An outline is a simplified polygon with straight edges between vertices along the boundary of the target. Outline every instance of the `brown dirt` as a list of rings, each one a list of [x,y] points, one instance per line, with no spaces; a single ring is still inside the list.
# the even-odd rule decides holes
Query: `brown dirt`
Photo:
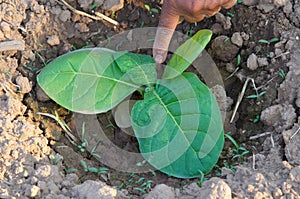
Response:
[[[36,74],[47,63],[58,56],[72,50],[84,47],[109,46],[106,41],[112,36],[132,28],[157,26],[159,14],[149,12],[142,7],[144,3],[153,8],[161,8],[160,1],[127,1],[121,10],[115,12],[100,10],[122,23],[120,27],[116,28],[105,22],[101,22],[77,15],[55,1],[35,0],[30,1],[22,0],[0,1],[0,45],[5,41],[18,41],[19,47],[13,50],[0,52],[0,198],[153,198],[300,198],[300,168],[299,147],[300,135],[299,131],[300,85],[300,32],[299,28],[300,14],[299,0],[273,1],[244,1],[228,11],[222,9],[221,13],[196,24],[183,23],[178,25],[177,30],[185,34],[190,35],[203,28],[208,28],[214,31],[214,38],[207,48],[223,77],[228,98],[227,117],[225,127],[226,132],[230,131],[239,144],[251,152],[243,159],[232,160],[233,146],[228,139],[215,171],[206,176],[207,180],[199,187],[196,183],[200,179],[182,180],[173,178],[159,172],[142,174],[134,174],[119,172],[109,168],[108,174],[96,175],[84,170],[79,160],[84,160],[88,166],[105,167],[97,159],[85,151],[81,152],[77,146],[72,144],[55,121],[36,112],[41,112],[54,114],[54,109],[69,126],[74,127],[74,115],[46,98],[36,84]],[[121,133],[110,118],[111,113],[98,116],[98,121],[107,127],[106,134],[118,146],[129,151],[137,151],[136,139]],[[261,87],[259,92],[266,91],[265,95],[257,99],[243,99],[233,124],[228,122],[238,95],[247,77],[255,79],[256,87]],[[92,12],[89,8],[95,2],[99,2],[94,9],[103,9],[101,1],[73,1],[69,3],[78,9],[84,8],[86,12]],[[253,53],[258,57],[258,68],[252,70],[247,67],[247,59]],[[153,182],[144,191],[149,192],[146,196],[140,189],[142,184],[134,183],[142,177]],[[257,41],[261,39],[271,39],[277,36],[281,40],[267,45]],[[231,38],[234,33],[240,33],[244,44],[238,46],[235,38]],[[250,83],[244,96],[254,95],[255,91]],[[251,140],[249,137],[268,132],[266,136]],[[225,80],[237,66],[239,69],[231,78]],[[284,78],[277,74],[282,70],[286,74]],[[241,57],[241,64],[237,65],[238,53]],[[261,120],[254,124],[254,119],[259,116]],[[151,49],[141,51],[151,55]],[[220,42],[225,37],[229,38],[228,42]]]

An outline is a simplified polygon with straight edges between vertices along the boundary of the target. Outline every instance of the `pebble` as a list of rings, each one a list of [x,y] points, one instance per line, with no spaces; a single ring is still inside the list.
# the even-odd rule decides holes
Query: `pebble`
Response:
[[[253,71],[257,69],[258,68],[258,64],[257,59],[258,59],[256,55],[253,53],[248,57],[247,62],[247,67],[251,70]]]
[[[102,9],[111,11],[115,12],[113,11],[117,11],[123,8],[124,6],[124,0],[105,0],[102,6]]]
[[[54,46],[59,44],[60,42],[59,37],[56,35],[51,35],[53,36],[49,36],[47,40],[47,42],[50,46]]]
[[[83,33],[84,32],[89,32],[89,30],[88,26],[84,23],[76,23],[75,26],[76,29]]]
[[[62,22],[64,22],[68,21],[71,17],[71,12],[68,10],[64,10],[60,13],[59,18]]]
[[[91,5],[92,5],[93,1],[94,0],[79,0],[77,1],[80,6],[83,10],[88,10]]]
[[[287,50],[291,50],[293,47],[295,43],[295,41],[291,40],[290,40],[286,43],[285,48]]]
[[[239,32],[235,32],[235,34],[234,32],[231,38],[231,42],[239,47],[242,47],[243,45],[243,39],[240,33]]]
[[[258,4],[258,0],[243,0],[243,2],[242,3],[247,6],[251,6],[256,5]]]
[[[235,70],[235,68],[233,64],[231,63],[227,63],[226,66],[226,70],[230,73],[234,72]]]
[[[32,86],[27,77],[19,76],[16,79],[16,83],[20,88],[21,93],[25,94],[30,92],[32,90]]]
[[[11,31],[10,30],[10,25],[8,23],[3,21],[2,23],[1,21],[0,28],[4,33]]]
[[[259,67],[266,66],[269,64],[268,61],[269,60],[265,57],[261,57],[263,58],[258,58],[257,60]]]
[[[212,28],[211,28],[213,33],[216,34],[221,33],[223,30],[222,25],[220,23],[217,23],[213,24]]]
[[[278,48],[275,49],[275,54],[276,56],[280,56],[282,54],[282,50]]]
[[[225,17],[222,13],[218,13],[215,15],[216,21],[216,22],[221,24],[225,30],[226,30],[230,29],[232,25],[231,20],[231,18],[229,17]]]
[[[227,62],[231,61],[236,57],[239,50],[240,49],[229,40],[231,39],[226,36],[222,35],[217,37],[213,40],[211,47],[212,51],[212,52],[215,56],[217,58],[225,62]]]
[[[160,185],[156,185],[153,190],[148,193],[145,197],[145,199],[153,199],[151,198],[160,199],[171,198],[175,198],[175,194],[173,189],[172,191],[172,188],[164,184],[158,184]]]
[[[38,186],[34,185],[28,185],[27,187],[26,185],[25,194],[26,196],[30,197],[34,198],[32,197],[36,197],[38,196],[40,192],[40,188]]]

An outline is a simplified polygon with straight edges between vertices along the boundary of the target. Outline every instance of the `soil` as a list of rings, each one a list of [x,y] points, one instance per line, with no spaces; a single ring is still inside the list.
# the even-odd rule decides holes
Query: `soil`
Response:
[[[178,25],[177,30],[187,35],[192,35],[197,31],[204,28],[212,29],[214,33],[213,39],[206,49],[217,65],[224,80],[227,99],[225,130],[249,153],[234,160],[234,145],[227,139],[220,159],[215,169],[205,177],[204,183],[199,179],[175,179],[157,171],[143,174],[132,174],[111,169],[98,175],[84,170],[83,161],[90,167],[106,167],[94,156],[78,143],[74,145],[71,139],[56,121],[39,113],[58,114],[61,120],[70,126],[73,134],[80,140],[80,130],[76,131],[73,114],[48,99],[36,83],[36,76],[46,63],[67,52],[84,47],[109,46],[117,47],[107,42],[111,36],[139,27],[156,27],[158,23],[159,13],[146,11],[145,4],[160,11],[162,1],[147,0],[109,1],[102,0],[78,1],[73,0],[67,1],[74,7],[89,13],[98,11],[120,22],[120,26],[116,27],[107,22],[100,22],[77,14],[55,0],[9,0],[0,0],[0,165],[0,198],[258,198],[300,198],[300,132],[299,110],[300,101],[300,2],[296,0],[245,0],[232,8],[196,24],[184,22]],[[110,112],[97,116],[99,123],[107,127],[105,133],[114,144],[129,151],[139,152],[135,138],[120,131],[113,120]],[[255,85],[250,81],[233,122],[229,122],[239,95],[247,78],[253,78]],[[256,89],[262,96],[254,98],[245,98],[256,93]],[[139,52],[151,54],[151,48]],[[258,42],[263,39],[271,42]]]

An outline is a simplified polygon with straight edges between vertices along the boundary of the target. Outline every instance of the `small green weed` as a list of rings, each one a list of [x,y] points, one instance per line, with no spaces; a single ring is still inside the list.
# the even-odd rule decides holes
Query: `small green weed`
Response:
[[[254,119],[253,120],[254,125],[255,124],[259,122],[260,120],[260,115],[256,115]]]
[[[247,96],[246,98],[251,99],[257,99],[261,97],[266,94],[266,91],[262,91],[262,92],[252,95]]]
[[[245,156],[250,153],[249,152],[246,148],[239,146],[239,145],[236,141],[230,134],[230,133],[223,134],[225,135],[225,138],[229,139],[234,146],[235,147],[231,149],[234,154],[233,153],[232,160],[236,160],[239,161],[240,159],[243,164],[245,161]]]
[[[286,76],[285,72],[282,70],[280,70],[279,73],[278,73],[280,77],[284,80],[285,80]]]
[[[133,172],[131,175],[130,173],[129,179],[120,184],[117,188],[118,190],[125,189],[130,189],[135,190],[143,194],[148,193],[151,188],[153,182],[152,180],[148,180],[143,177],[136,176]]]
[[[66,168],[64,169],[67,174],[73,173],[77,171],[77,169],[72,167],[67,169]]]
[[[107,172],[109,169],[105,167],[98,167],[100,168],[93,167],[88,167],[85,161],[83,160],[80,161],[80,162],[83,167],[84,171],[87,172],[96,173],[94,174],[100,175],[106,173],[107,173]]]
[[[147,11],[151,14],[153,13],[157,13],[158,15],[159,11],[157,8],[152,8],[147,4],[144,5],[144,6]]]
[[[278,41],[281,39],[275,37],[275,38],[270,39],[270,40],[261,39],[257,42],[262,43],[268,44],[273,43]]]
[[[227,15],[232,18],[236,15],[235,14],[231,12],[227,11]]]

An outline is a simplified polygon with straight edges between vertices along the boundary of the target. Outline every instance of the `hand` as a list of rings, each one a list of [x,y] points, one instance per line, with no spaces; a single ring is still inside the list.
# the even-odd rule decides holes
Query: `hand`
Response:
[[[183,17],[186,20],[190,22],[195,22],[203,20],[207,16],[212,16],[219,12],[222,7],[227,9],[233,6],[236,2],[236,0],[164,0],[164,4],[162,10],[158,27],[154,43],[153,52],[153,57],[157,63],[161,63],[165,60],[167,51],[168,51],[168,47],[174,31],[179,21],[179,17]]]

